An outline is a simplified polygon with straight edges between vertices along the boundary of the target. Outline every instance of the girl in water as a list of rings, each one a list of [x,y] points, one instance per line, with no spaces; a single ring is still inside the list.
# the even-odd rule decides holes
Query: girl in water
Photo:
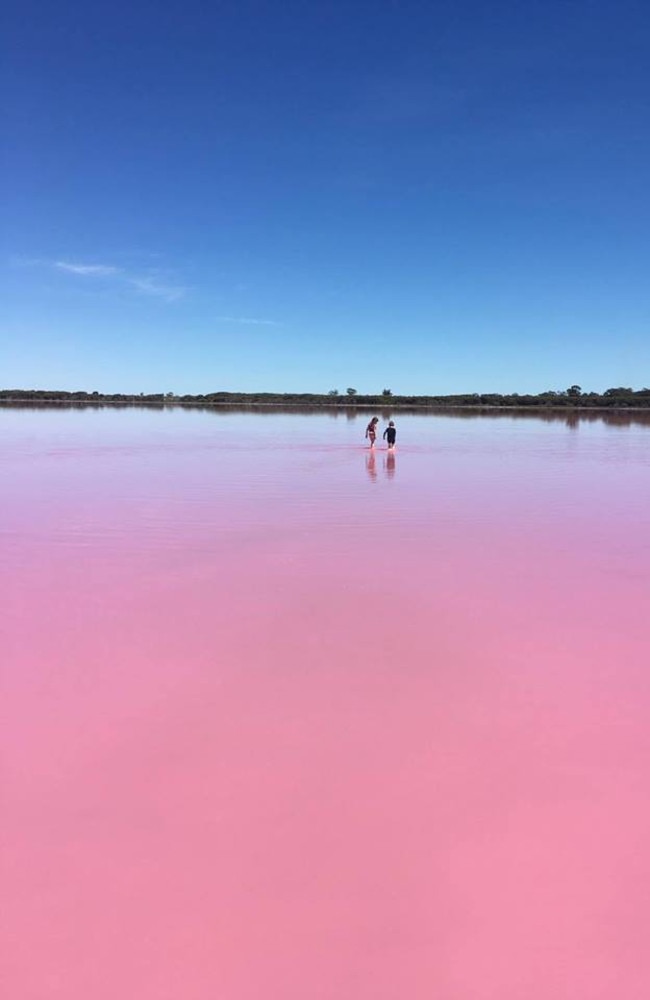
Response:
[[[376,427],[380,419],[374,416],[366,428],[365,436],[370,442],[370,448],[373,448],[376,438]]]

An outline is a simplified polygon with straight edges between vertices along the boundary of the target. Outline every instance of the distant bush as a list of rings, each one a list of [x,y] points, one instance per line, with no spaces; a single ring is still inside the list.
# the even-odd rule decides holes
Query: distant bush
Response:
[[[110,394],[93,391],[81,391],[6,389],[0,390],[0,402],[99,403],[110,403],[160,405],[197,404],[255,406],[271,405],[344,406],[374,407],[389,401],[391,407],[408,406],[413,407],[577,409],[602,408],[615,409],[650,408],[650,387],[637,390],[627,387],[612,387],[601,393],[583,391],[579,385],[573,385],[564,391],[550,390],[537,394],[523,394],[475,393],[444,395],[394,395],[390,389],[384,389],[380,395],[359,394],[358,390],[348,387],[344,396],[337,390],[331,390],[326,394],[302,393],[237,393],[220,391],[204,394],[188,394],[177,396],[171,393]]]

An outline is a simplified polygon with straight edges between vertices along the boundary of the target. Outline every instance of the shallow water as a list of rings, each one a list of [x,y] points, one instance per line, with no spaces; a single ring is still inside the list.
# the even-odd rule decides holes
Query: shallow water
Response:
[[[650,575],[650,426],[645,422],[397,415],[398,451],[369,454],[362,439],[368,415],[245,413],[191,409],[2,409],[1,416],[3,578],[3,865],[5,991],[14,1000],[492,1000],[644,1000],[650,993],[650,796],[650,692],[648,606]]]

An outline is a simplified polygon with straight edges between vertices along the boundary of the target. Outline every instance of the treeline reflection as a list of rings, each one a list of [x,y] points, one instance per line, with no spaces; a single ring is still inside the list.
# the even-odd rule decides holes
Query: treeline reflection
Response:
[[[365,419],[369,413],[376,414],[384,421],[404,415],[442,417],[460,420],[490,419],[495,420],[531,420],[577,427],[581,424],[600,423],[611,426],[650,426],[650,412],[625,410],[563,409],[470,407],[412,407],[401,405],[397,407],[380,407],[362,404],[351,407],[329,407],[302,405],[262,404],[213,404],[165,402],[95,402],[60,400],[26,401],[0,400],[0,408],[10,410],[44,411],[87,410],[120,410],[181,412],[198,411],[218,418],[236,413],[246,413],[269,418],[280,413],[313,416],[326,416],[331,419],[352,421]]]

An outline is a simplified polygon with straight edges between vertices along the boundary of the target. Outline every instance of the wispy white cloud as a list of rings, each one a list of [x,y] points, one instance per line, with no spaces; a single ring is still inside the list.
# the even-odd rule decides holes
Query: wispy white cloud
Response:
[[[36,266],[45,267],[83,278],[110,278],[118,288],[127,286],[143,294],[157,298],[170,303],[182,298],[187,293],[187,288],[173,281],[173,276],[159,269],[146,268],[139,274],[122,267],[106,264],[99,264],[65,260],[50,260],[38,258],[13,258],[12,262],[21,266]]]
[[[144,277],[129,277],[126,279],[128,283],[142,293],[162,298],[168,302],[173,302],[183,297],[187,290],[184,286],[173,285],[161,282],[155,278],[146,276]]]
[[[30,267],[46,265],[50,265],[51,261],[46,261],[39,258],[32,258],[19,255],[12,255],[9,259],[10,265],[20,267]]]
[[[52,266],[60,270],[78,275],[99,277],[116,275],[120,273],[120,269],[111,265],[74,263],[65,261],[55,261]]]
[[[225,323],[227,322],[245,325],[253,325],[279,327],[283,325],[282,323],[271,319],[235,316],[217,316],[215,318],[216,322]]]

